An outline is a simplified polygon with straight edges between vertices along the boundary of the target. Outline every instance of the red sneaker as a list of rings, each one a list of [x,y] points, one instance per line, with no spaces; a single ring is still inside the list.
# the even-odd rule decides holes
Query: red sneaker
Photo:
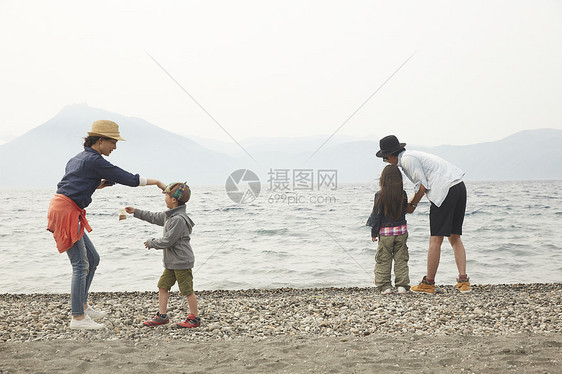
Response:
[[[200,319],[199,317],[195,317],[193,314],[189,314],[185,322],[181,322],[177,324],[178,327],[185,328],[192,328],[200,326]]]
[[[150,327],[167,324],[169,321],[169,317],[163,318],[161,317],[157,314],[152,320],[148,320],[143,323],[145,327],[146,326]]]

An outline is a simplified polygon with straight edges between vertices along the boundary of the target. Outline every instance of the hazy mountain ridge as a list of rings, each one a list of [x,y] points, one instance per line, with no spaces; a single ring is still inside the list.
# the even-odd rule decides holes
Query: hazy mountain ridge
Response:
[[[446,145],[435,147],[420,147],[408,139],[399,139],[407,143],[406,149],[428,152],[439,156],[455,164],[466,172],[465,179],[474,181],[491,180],[535,180],[562,179],[562,130],[554,129],[524,130],[497,141],[464,146]],[[318,141],[310,151],[293,153],[288,146],[286,152],[265,152],[259,155],[259,159],[267,159],[271,165],[286,163],[297,167],[330,168],[338,170],[338,176],[340,181],[368,182],[378,178],[384,165],[375,155],[379,148],[379,141],[364,140],[346,142],[333,145],[329,142],[315,155],[308,162],[304,162],[322,142]],[[250,153],[254,152],[255,148],[242,142]]]
[[[456,164],[467,172],[467,180],[507,180],[562,179],[562,130],[554,129],[539,129],[522,131],[495,142],[484,143],[466,146],[444,146],[428,149],[421,149],[438,155]]]
[[[117,148],[108,159],[112,163],[128,171],[164,181],[189,179],[198,184],[204,184],[216,179],[215,174],[228,175],[234,166],[232,157],[208,150],[191,140],[158,127],[144,120],[89,107],[83,103],[66,107],[53,118],[23,135],[0,147],[0,186],[55,186],[64,174],[64,169],[68,159],[83,150],[83,140],[95,119],[111,119],[119,124],[121,135],[127,141],[119,142]]]
[[[39,186],[49,186],[54,188],[64,173],[64,168],[69,158],[82,150],[83,139],[95,119],[111,119],[119,124],[121,135],[128,141],[118,143],[118,149],[110,156],[109,161],[131,172],[166,181],[187,180],[192,184],[224,184],[229,174],[238,168],[248,168],[256,172],[265,185],[269,169],[334,169],[338,171],[338,182],[370,182],[377,179],[384,165],[375,155],[379,147],[372,134],[367,140],[357,140],[347,137],[335,137],[313,155],[325,140],[321,137],[250,139],[240,143],[256,161],[252,160],[240,149],[235,157],[230,146],[228,154],[209,149],[186,137],[169,132],[144,120],[90,107],[84,104],[66,106],[53,118],[10,142],[0,146],[0,187]],[[431,148],[425,148],[414,145],[410,139],[400,139],[407,143],[407,149],[426,151],[442,157],[461,167],[466,173],[466,180],[507,180],[562,179],[562,130],[553,129],[525,130],[498,141],[464,146],[445,145]]]

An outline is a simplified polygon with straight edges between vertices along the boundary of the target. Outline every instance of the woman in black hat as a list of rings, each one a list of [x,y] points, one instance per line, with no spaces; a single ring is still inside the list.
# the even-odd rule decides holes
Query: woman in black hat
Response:
[[[411,290],[415,292],[424,292],[433,294],[435,290],[435,276],[439,265],[442,241],[446,235],[453,249],[456,263],[459,272],[456,287],[460,292],[470,292],[471,288],[469,278],[466,273],[466,257],[464,245],[461,239],[462,229],[466,207],[466,188],[462,179],[464,175],[463,171],[451,163],[431,154],[417,151],[405,151],[406,143],[400,143],[396,136],[390,135],[380,139],[380,148],[376,156],[393,165],[399,166],[415,187],[415,194],[409,203],[406,212],[413,213],[424,194],[431,203],[430,212],[430,238],[427,261],[427,272],[418,286],[412,286]]]

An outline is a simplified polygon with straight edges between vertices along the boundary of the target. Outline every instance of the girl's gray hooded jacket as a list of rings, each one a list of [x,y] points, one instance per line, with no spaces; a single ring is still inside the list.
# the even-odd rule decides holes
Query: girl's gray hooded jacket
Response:
[[[159,239],[150,238],[147,242],[148,248],[163,249],[163,264],[166,269],[175,270],[191,269],[194,265],[194,255],[190,243],[190,236],[194,222],[186,215],[186,206],[182,205],[164,212],[156,213],[135,208],[134,217],[163,227],[163,237]]]

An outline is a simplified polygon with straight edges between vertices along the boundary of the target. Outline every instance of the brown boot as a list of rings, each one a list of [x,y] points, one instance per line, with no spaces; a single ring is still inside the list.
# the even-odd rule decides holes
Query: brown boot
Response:
[[[416,286],[411,286],[411,291],[416,292],[422,292],[430,294],[434,294],[435,292],[435,285],[430,283],[426,281],[426,276],[424,276],[421,282]]]
[[[465,280],[462,281],[457,278],[457,283],[455,287],[462,293],[466,293],[471,292],[471,286],[469,280],[468,276]]]

